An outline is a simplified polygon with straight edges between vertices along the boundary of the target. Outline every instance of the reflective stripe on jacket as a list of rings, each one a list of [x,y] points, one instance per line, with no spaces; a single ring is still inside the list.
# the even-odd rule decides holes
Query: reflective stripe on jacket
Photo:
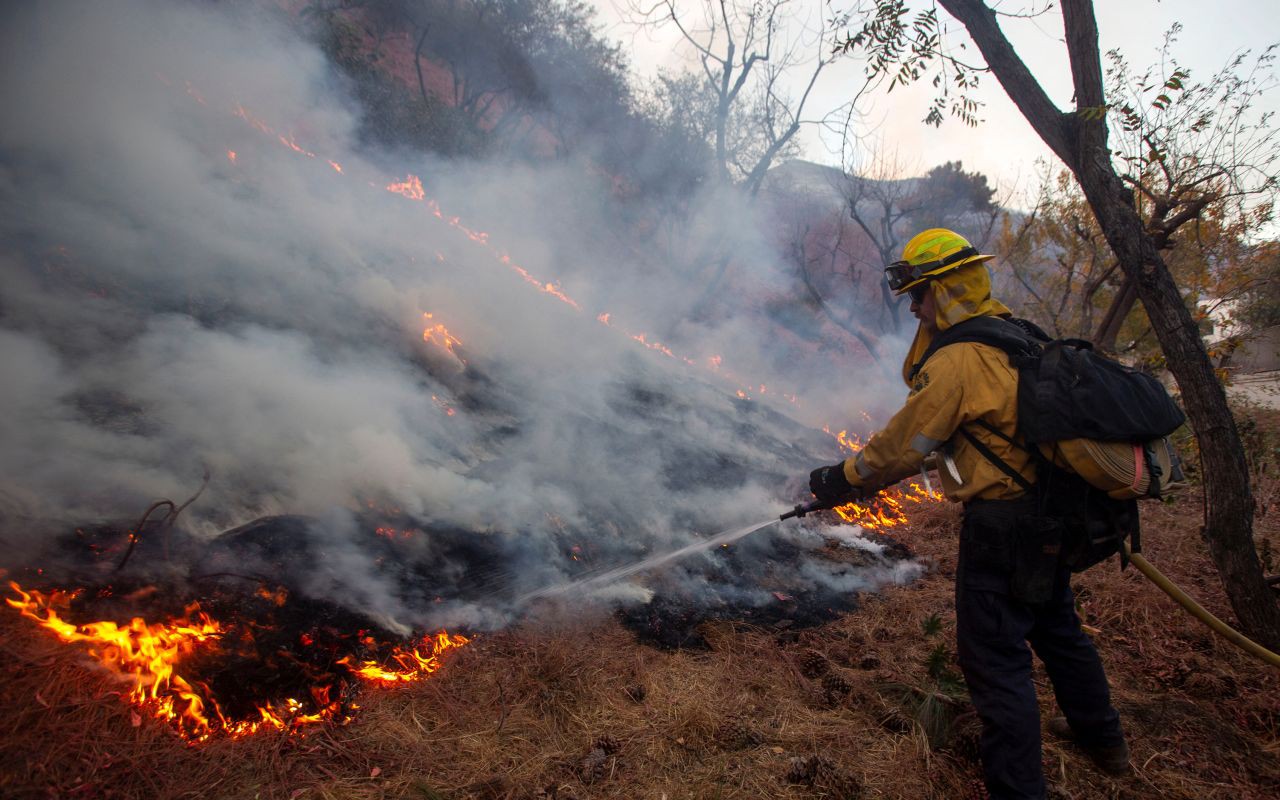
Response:
[[[1006,353],[994,347],[974,342],[959,342],[936,351],[916,376],[905,404],[889,421],[883,429],[872,436],[860,454],[844,462],[844,473],[852,485],[886,486],[918,472],[926,455],[935,450],[949,451],[962,481],[959,485],[941,463],[938,470],[944,493],[949,499],[962,502],[974,499],[1012,499],[1024,491],[1007,475],[985,458],[958,430],[962,424],[981,419],[1011,437],[1016,427],[1017,372],[1009,363]],[[965,428],[996,455],[1034,483],[1036,473],[1029,454],[975,424]]]

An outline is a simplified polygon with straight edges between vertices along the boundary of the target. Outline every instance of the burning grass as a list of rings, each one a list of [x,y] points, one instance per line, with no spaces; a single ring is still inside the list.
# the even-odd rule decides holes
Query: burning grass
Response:
[[[0,695],[0,793],[7,797],[518,798],[836,797],[963,798],[976,777],[971,721],[946,684],[954,644],[952,589],[955,507],[923,505],[899,534],[932,568],[922,580],[862,598],[856,610],[802,631],[780,621],[752,624],[720,619],[697,626],[706,649],[666,651],[642,645],[613,616],[550,610],[516,629],[484,637],[459,650],[431,680],[405,686],[369,686],[360,697],[361,713],[348,726],[318,724],[298,735],[269,730],[240,740],[218,739],[193,748],[119,699],[129,688],[15,613],[0,614],[0,646],[10,665]],[[1045,769],[1060,797],[1265,798],[1280,788],[1280,675],[1215,638],[1132,570],[1120,573],[1113,562],[1078,578],[1081,613],[1103,654],[1133,749],[1136,774],[1119,782],[1099,776],[1070,745],[1045,736]],[[1153,562],[1223,618],[1231,615],[1198,536],[1199,498],[1191,496],[1167,505],[1145,504],[1145,552]],[[1259,539],[1280,546],[1274,506],[1259,518]],[[928,709],[948,722],[940,737],[916,723]],[[1044,716],[1055,713],[1044,672],[1037,672]]]
[[[400,645],[370,631],[354,628],[345,633],[327,625],[316,624],[326,610],[312,601],[292,602],[286,590],[259,588],[253,599],[282,611],[291,604],[292,625],[270,614],[250,613],[240,602],[224,623],[202,610],[197,600],[185,605],[181,614],[150,622],[136,615],[123,622],[96,618],[96,609],[117,605],[113,592],[25,591],[17,582],[10,582],[9,606],[62,641],[76,646],[98,666],[120,680],[129,690],[121,696],[138,711],[168,723],[181,738],[196,744],[215,736],[244,737],[266,730],[294,732],[323,722],[346,723],[358,706],[354,700],[360,681],[391,685],[419,681],[438,670],[445,651],[469,644],[468,638],[443,632]],[[149,587],[134,594],[155,595],[159,590]],[[95,619],[85,622],[75,620],[87,614]]]

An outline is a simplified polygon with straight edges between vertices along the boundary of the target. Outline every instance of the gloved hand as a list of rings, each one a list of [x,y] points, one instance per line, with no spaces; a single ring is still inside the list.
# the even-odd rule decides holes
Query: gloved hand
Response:
[[[812,471],[810,475],[810,490],[821,502],[833,502],[847,498],[852,499],[851,495],[855,494],[854,488],[845,477],[842,463],[833,465],[821,467]]]

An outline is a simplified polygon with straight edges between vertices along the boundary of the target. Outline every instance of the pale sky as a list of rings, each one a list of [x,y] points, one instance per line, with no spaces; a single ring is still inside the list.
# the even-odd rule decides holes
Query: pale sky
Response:
[[[950,118],[939,130],[922,124],[933,90],[929,85],[877,94],[869,105],[868,123],[875,126],[877,138],[920,172],[945,161],[962,160],[968,170],[976,169],[1007,186],[1015,183],[1024,191],[1034,182],[1035,161],[1051,155],[1003,92],[993,75],[983,75],[980,97],[986,104],[979,114],[985,121],[975,129]],[[1280,4],[1272,0],[1220,0],[1211,4],[1198,0],[1100,0],[1095,3],[1103,53],[1115,47],[1122,51],[1136,73],[1157,61],[1165,32],[1175,21],[1184,25],[1174,52],[1182,66],[1191,70],[1193,80],[1209,78],[1234,55],[1246,49],[1257,53],[1280,39]],[[1060,108],[1069,108],[1072,91],[1059,11],[1055,8],[1035,19],[1003,19],[1003,27],[1022,57]],[[593,0],[607,35],[622,43],[638,76],[654,75],[659,68],[674,69],[690,62],[675,33],[637,32],[624,21],[626,0]],[[850,59],[823,73],[810,117],[844,102],[859,83],[860,65]],[[840,159],[812,128],[803,134],[804,158],[838,166]],[[826,12],[826,4],[813,0],[794,0],[795,14],[815,17]],[[1266,107],[1280,110],[1280,88],[1267,93]],[[996,4],[1012,14],[1027,9],[1027,4],[1015,1]],[[955,41],[965,40],[958,22],[945,18]],[[680,6],[695,9],[699,0],[676,0]],[[968,47],[975,60],[980,58],[972,44]]]

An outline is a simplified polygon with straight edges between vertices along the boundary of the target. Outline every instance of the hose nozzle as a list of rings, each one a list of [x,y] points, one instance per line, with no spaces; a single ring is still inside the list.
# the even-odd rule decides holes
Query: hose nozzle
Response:
[[[806,503],[796,505],[791,511],[780,515],[780,521],[784,521],[790,518],[801,518],[812,512],[814,512],[833,508],[840,503],[826,502],[816,499]]]
[[[848,495],[832,500],[825,500],[816,499],[797,505],[790,511],[779,516],[780,522],[792,518],[801,518],[810,513],[832,509],[853,502],[860,501],[875,493],[859,487],[852,489]]]

